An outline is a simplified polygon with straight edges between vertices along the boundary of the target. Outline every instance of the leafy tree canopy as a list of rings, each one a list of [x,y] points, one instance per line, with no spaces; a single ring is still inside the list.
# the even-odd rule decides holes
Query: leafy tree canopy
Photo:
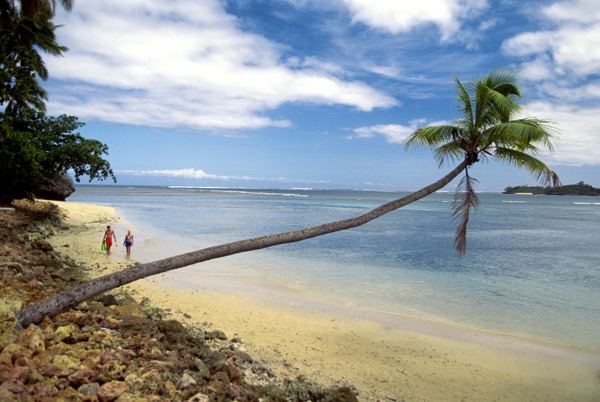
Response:
[[[108,154],[108,147],[99,141],[85,138],[74,131],[85,124],[73,116],[46,117],[45,112],[46,92],[40,84],[39,79],[46,80],[49,74],[38,50],[57,56],[68,50],[56,42],[55,30],[59,27],[52,23],[55,0],[22,0],[18,3],[0,0],[0,87],[0,203],[7,203],[14,199],[23,197],[32,198],[37,186],[63,176],[70,170],[78,182],[82,176],[89,176],[90,181],[94,179],[104,180],[110,177],[117,182],[109,163],[102,157]],[[73,0],[61,0],[64,9],[70,10]]]
[[[45,111],[46,92],[41,86],[38,79],[47,80],[48,72],[38,49],[52,55],[59,56],[68,49],[59,45],[56,41],[55,31],[59,26],[53,24],[50,15],[43,13],[34,21],[24,16],[20,17],[10,29],[0,28],[0,105],[5,105],[5,112],[13,114],[18,114],[28,107],[40,111]]]
[[[34,182],[47,179],[52,179],[63,175],[70,170],[79,183],[81,176],[88,176],[90,181],[94,179],[103,180],[110,178],[117,182],[109,163],[102,157],[108,154],[108,147],[99,141],[85,138],[74,131],[84,125],[77,117],[64,115],[57,117],[50,117],[29,110],[22,118],[5,113],[0,113],[0,181],[2,185],[0,189],[0,202],[5,203],[17,198],[31,197],[35,187]]]

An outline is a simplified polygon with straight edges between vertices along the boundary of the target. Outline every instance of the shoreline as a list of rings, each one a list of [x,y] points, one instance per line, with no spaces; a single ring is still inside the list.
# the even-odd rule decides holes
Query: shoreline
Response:
[[[504,335],[472,330],[406,316],[389,317],[389,326],[373,322],[372,312],[369,317],[349,316],[337,311],[320,311],[309,302],[305,307],[292,300],[260,300],[244,294],[182,289],[169,276],[178,274],[174,272],[134,282],[123,287],[136,297],[148,294],[156,305],[172,309],[173,318],[191,323],[209,321],[232,337],[239,335],[252,356],[273,368],[279,376],[293,378],[300,375],[325,385],[347,383],[356,386],[359,391],[359,400],[411,399],[452,400],[466,399],[479,400],[509,399],[532,400],[600,400],[600,386],[596,370],[600,367],[600,353]],[[116,228],[119,236],[128,228],[135,232],[133,226],[116,216],[113,208],[87,204],[54,202],[69,213],[65,222],[72,227],[48,240],[59,249],[69,243],[67,254],[88,266],[90,276],[100,276],[123,268],[132,263],[117,253],[108,257],[99,250],[106,223]]]

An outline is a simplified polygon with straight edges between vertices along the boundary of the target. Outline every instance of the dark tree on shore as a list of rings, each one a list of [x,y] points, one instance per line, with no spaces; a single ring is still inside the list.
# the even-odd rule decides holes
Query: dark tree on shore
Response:
[[[0,15],[2,19],[0,32],[0,204],[8,203],[16,198],[31,197],[40,186],[52,188],[55,181],[61,181],[69,170],[78,182],[83,175],[100,180],[110,178],[116,180],[108,162],[102,156],[108,154],[108,146],[96,140],[86,139],[73,131],[84,125],[74,116],[49,117],[45,115],[47,95],[40,82],[48,79],[48,72],[39,50],[54,56],[60,56],[68,49],[57,43],[55,30],[59,27],[51,22],[56,1],[42,0],[20,0],[21,8],[12,0],[0,0]],[[62,6],[69,11],[72,5],[72,0],[61,0]]]
[[[554,171],[533,156],[541,149],[553,150],[552,144],[558,134],[549,122],[520,116],[519,72],[512,69],[501,69],[492,72],[483,79],[475,79],[464,85],[456,78],[460,119],[452,126],[439,126],[422,128],[410,136],[406,147],[425,146],[435,148],[436,159],[442,164],[448,159],[459,160],[459,164],[450,172],[438,181],[407,196],[387,203],[361,216],[298,230],[249,239],[212,247],[133,267],[86,282],[67,291],[23,308],[15,313],[18,322],[25,327],[32,323],[40,323],[45,316],[54,316],[82,302],[100,294],[140,279],[197,263],[236,254],[304,240],[360,226],[386,214],[427,196],[441,189],[462,173],[466,173],[459,190],[462,194],[454,209],[454,215],[458,220],[456,247],[460,255],[464,254],[466,245],[466,230],[470,210],[477,205],[472,178],[467,174],[472,165],[484,158],[490,157],[528,170],[542,180],[558,184],[558,178]]]
[[[58,117],[48,117],[43,114],[27,110],[21,118],[0,112],[0,184],[0,204],[9,202],[16,198],[33,198],[33,194],[40,184],[63,177],[69,170],[78,182],[82,176],[88,176],[90,180],[95,179],[104,180],[110,178],[117,182],[108,161],[103,158],[108,152],[108,147],[99,141],[85,138],[75,131],[84,124],[73,116],[62,115]]]

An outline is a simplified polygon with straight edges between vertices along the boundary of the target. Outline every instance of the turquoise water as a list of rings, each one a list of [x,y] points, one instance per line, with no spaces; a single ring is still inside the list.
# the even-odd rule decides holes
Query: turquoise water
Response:
[[[361,227],[304,241],[224,258],[182,269],[189,288],[202,288],[204,279],[210,276],[234,282],[282,286],[308,297],[363,309],[410,315],[450,322],[458,325],[600,350],[600,198],[480,194],[480,207],[470,220],[466,258],[459,259],[453,248],[454,227],[451,217],[452,193],[437,193]],[[293,230],[355,216],[408,193],[340,190],[188,188],[101,186],[79,186],[68,201],[110,206],[135,226],[136,242],[133,252],[134,260],[147,262],[210,246],[262,235]]]

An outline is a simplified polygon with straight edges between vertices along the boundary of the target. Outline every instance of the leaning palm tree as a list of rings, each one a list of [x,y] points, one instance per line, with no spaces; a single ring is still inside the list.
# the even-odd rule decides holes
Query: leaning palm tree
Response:
[[[505,163],[527,169],[546,185],[559,186],[558,176],[552,169],[535,157],[543,148],[553,152],[553,144],[558,136],[558,131],[551,122],[524,116],[522,108],[518,102],[521,98],[519,83],[522,75],[519,70],[510,67],[493,71],[483,79],[475,79],[464,85],[455,77],[460,118],[452,125],[431,126],[419,129],[408,138],[405,148],[420,147],[433,147],[435,157],[441,167],[449,159],[456,161],[463,159],[467,164],[464,177],[457,189],[457,195],[453,204],[453,216],[458,222],[455,240],[455,246],[460,255],[464,255],[466,248],[466,234],[470,211],[478,206],[478,199],[474,189],[475,179],[469,175],[470,166],[482,159],[492,158]]]
[[[482,80],[476,79],[464,86],[456,79],[461,116],[454,126],[426,127],[415,132],[408,140],[407,146],[434,146],[436,158],[442,163],[448,158],[462,160],[451,172],[436,182],[416,192],[383,205],[361,216],[289,232],[270,235],[224,244],[137,266],[86,282],[64,292],[23,308],[15,313],[18,323],[23,326],[41,322],[45,316],[53,316],[97,295],[143,278],[209,260],[236,254],[304,240],[339,231],[357,227],[438,191],[482,158],[492,157],[529,170],[538,177],[557,183],[557,175],[543,163],[532,156],[542,148],[552,150],[556,133],[548,122],[530,118],[512,119],[520,113],[518,83],[519,74],[515,69],[495,70]],[[461,237],[465,233],[469,210],[476,204],[471,180],[468,175],[462,186],[467,191],[455,209],[455,216],[463,215],[459,227]],[[464,244],[459,241],[459,252],[464,253]]]

